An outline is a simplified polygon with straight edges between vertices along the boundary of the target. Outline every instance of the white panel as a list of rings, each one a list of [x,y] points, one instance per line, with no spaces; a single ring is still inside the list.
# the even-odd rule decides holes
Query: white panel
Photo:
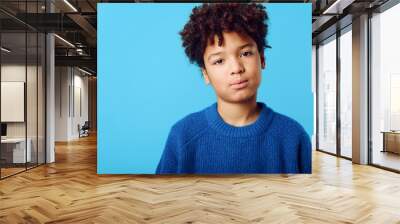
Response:
[[[1,82],[1,122],[24,122],[24,82]]]
[[[390,91],[390,129],[393,130],[400,130],[400,74],[391,74],[391,78],[390,85],[391,86]]]
[[[81,88],[79,87],[75,87],[74,100],[74,117],[78,118],[78,120],[80,119],[81,115]]]
[[[74,138],[78,138],[79,134],[78,129],[78,125],[82,125],[81,122],[81,88],[79,87],[75,87],[74,90],[74,115],[72,121],[72,129],[71,134],[73,137]]]

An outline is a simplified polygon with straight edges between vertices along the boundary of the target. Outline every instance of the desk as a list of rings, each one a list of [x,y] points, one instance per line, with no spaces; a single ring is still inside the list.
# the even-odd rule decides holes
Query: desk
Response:
[[[9,161],[7,162],[14,163],[26,163],[25,159],[27,158],[27,162],[31,162],[31,146],[32,142],[30,138],[27,138],[27,150],[25,150],[25,138],[7,138],[5,139],[1,139],[2,148],[2,152],[1,153],[3,158],[4,158]],[[10,149],[9,145],[13,147]],[[5,156],[2,155],[5,154]],[[11,156],[12,153],[12,158]],[[5,157],[10,157],[8,158]]]
[[[385,131],[380,133],[383,133],[383,151],[381,152],[390,152],[400,154],[400,131]]]

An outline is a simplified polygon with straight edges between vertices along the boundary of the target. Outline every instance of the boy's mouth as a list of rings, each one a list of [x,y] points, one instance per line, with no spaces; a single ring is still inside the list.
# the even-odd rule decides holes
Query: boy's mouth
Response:
[[[230,86],[234,89],[237,90],[244,88],[246,88],[248,85],[248,80],[240,80],[238,81],[233,82]]]

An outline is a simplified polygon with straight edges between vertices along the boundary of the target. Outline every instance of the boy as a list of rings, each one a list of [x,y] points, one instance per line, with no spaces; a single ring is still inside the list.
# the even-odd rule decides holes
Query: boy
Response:
[[[268,18],[264,6],[257,4],[222,3],[220,4],[204,4],[193,9],[190,19],[180,33],[186,53],[191,62],[195,62],[200,67],[206,84],[211,84],[217,97],[217,102],[202,111],[188,115],[173,126],[168,137],[165,148],[156,171],[157,174],[194,173],[204,174],[219,173],[311,173],[311,146],[309,137],[301,125],[292,119],[275,112],[265,104],[257,101],[257,90],[261,81],[261,69],[265,69],[264,49],[268,46],[265,40],[268,28],[266,22]]]

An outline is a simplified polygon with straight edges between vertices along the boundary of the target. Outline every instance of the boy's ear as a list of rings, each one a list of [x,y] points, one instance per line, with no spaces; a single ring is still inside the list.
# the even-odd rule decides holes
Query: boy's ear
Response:
[[[260,59],[261,57],[261,65],[262,69],[265,69],[266,65],[265,57],[264,54],[261,54]]]
[[[201,68],[202,72],[206,85],[209,85],[210,83],[210,82],[207,72],[205,68]]]

